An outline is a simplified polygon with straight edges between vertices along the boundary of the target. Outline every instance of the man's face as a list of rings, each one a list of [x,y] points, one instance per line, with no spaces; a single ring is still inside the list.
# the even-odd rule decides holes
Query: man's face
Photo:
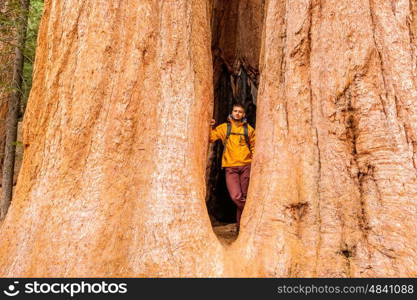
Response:
[[[240,120],[245,117],[245,113],[243,108],[236,106],[234,107],[233,108],[232,113],[232,117],[236,120]]]

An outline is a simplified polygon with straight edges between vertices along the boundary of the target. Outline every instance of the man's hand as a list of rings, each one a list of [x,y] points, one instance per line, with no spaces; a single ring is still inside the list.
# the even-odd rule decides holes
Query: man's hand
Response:
[[[213,119],[210,121],[210,125],[213,126],[214,126],[216,122],[215,119]]]

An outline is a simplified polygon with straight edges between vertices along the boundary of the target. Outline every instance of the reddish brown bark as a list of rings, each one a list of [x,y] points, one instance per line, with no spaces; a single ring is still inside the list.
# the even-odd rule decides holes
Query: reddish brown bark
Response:
[[[229,247],[223,247],[212,232],[204,203],[205,185],[204,175],[209,126],[213,104],[209,22],[210,8],[209,1],[114,1],[97,5],[96,1],[81,1],[70,7],[56,1],[46,1],[44,18],[41,26],[34,84],[24,121],[25,154],[15,197],[0,234],[0,269],[3,276],[327,276],[334,277],[417,276],[417,232],[414,225],[417,213],[416,142],[417,111],[414,104],[416,97],[413,10],[415,2],[339,1],[266,1],[260,64],[261,74],[257,115],[257,140],[247,203],[242,217],[240,237]]]
[[[250,257],[256,261],[264,261],[252,272],[273,276],[416,276],[417,233],[414,227],[417,194],[415,156],[416,110],[412,104],[416,95],[415,77],[412,69],[414,57],[407,21],[411,16],[408,5],[398,4],[392,7],[386,3],[337,1],[315,2],[305,1],[289,2],[286,6],[277,1],[269,1],[266,13],[259,104],[257,134],[257,147],[250,191],[251,196],[246,213],[247,226],[235,247],[239,249],[252,249]]]

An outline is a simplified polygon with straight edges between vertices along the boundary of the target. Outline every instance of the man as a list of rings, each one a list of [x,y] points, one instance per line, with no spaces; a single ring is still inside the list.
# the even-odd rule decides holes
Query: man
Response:
[[[211,130],[210,137],[210,143],[220,139],[225,146],[222,158],[222,167],[225,168],[226,178],[226,184],[231,198],[237,207],[237,212],[236,216],[237,222],[237,231],[239,231],[241,215],[245,204],[249,182],[250,174],[251,162],[254,151],[255,141],[255,130],[247,122],[245,115],[245,108],[240,104],[235,104],[232,109],[232,113],[228,116],[228,122],[224,123]],[[214,126],[216,120],[212,119],[211,126]],[[228,124],[229,123],[230,133],[228,137]]]

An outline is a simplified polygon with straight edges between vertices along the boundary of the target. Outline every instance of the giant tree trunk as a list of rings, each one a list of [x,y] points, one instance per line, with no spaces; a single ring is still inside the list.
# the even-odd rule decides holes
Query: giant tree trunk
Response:
[[[257,104],[257,141],[247,205],[241,221],[242,227],[238,240],[229,247],[223,248],[212,232],[204,202],[205,182],[204,175],[209,126],[213,104],[208,0],[152,1],[79,2],[67,6],[57,1],[47,1],[40,34],[34,84],[24,121],[25,154],[15,196],[0,234],[0,269],[3,276],[385,276],[417,276],[417,232],[414,225],[417,215],[417,125],[415,71],[415,2],[401,1],[266,1],[262,40],[260,86]]]

